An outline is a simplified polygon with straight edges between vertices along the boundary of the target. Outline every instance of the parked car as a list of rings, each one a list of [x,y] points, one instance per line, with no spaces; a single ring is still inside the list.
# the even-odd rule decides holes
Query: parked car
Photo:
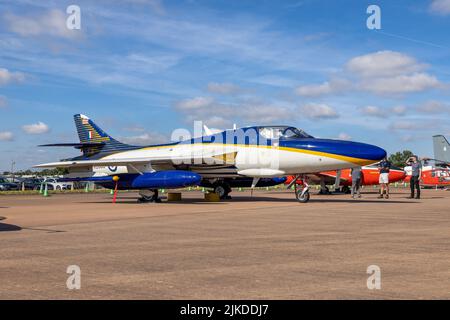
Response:
[[[49,190],[67,190],[71,188],[71,183],[63,182],[58,182],[57,179],[53,178],[46,178],[44,181],[45,184],[47,184]]]
[[[0,191],[15,191],[20,189],[16,183],[9,182],[6,178],[2,177],[0,177]]]
[[[19,188],[21,189],[22,188],[22,184],[24,184],[25,190],[38,190],[40,187],[43,181],[42,179],[34,178],[25,178],[24,180],[23,178],[19,184]]]

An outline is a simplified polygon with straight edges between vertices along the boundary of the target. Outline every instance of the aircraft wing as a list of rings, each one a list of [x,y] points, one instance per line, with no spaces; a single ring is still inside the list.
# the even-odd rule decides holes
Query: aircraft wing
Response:
[[[88,160],[72,160],[48,163],[33,166],[36,168],[53,168],[57,167],[64,168],[87,167],[98,166],[120,166],[133,165],[146,164],[150,163],[153,164],[188,165],[193,164],[197,165],[201,164],[208,165],[224,165],[233,163],[236,153],[231,154],[225,154],[213,155],[198,157],[175,156],[167,157],[157,157],[135,158],[110,159]]]

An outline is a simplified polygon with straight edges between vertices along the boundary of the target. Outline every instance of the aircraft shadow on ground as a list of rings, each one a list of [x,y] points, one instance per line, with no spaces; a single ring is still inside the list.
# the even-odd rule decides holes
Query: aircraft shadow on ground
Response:
[[[23,230],[22,229],[20,226],[16,226],[16,225],[2,223],[0,222],[0,232],[17,231]],[[5,217],[0,216],[0,221],[5,219],[7,218]]]
[[[19,231],[23,229],[19,226],[10,224],[0,223],[0,232],[17,231]]]
[[[38,231],[44,231],[49,233],[64,232],[66,231],[49,229],[38,228],[34,228],[22,227],[15,225],[3,223],[0,222],[0,232],[17,231],[25,230]],[[0,215],[0,221],[6,219],[5,217],[1,217]]]

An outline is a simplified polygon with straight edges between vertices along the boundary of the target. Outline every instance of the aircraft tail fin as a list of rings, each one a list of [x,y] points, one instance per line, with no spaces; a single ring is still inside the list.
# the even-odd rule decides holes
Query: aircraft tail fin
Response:
[[[81,148],[84,155],[91,155],[100,152],[107,152],[122,151],[133,149],[134,147],[120,142],[116,140],[109,135],[104,131],[90,119],[86,116],[82,114],[75,114],[74,119],[80,143],[86,147]]]
[[[442,135],[437,135],[433,136],[434,157],[437,160],[450,163],[450,145],[446,138]]]

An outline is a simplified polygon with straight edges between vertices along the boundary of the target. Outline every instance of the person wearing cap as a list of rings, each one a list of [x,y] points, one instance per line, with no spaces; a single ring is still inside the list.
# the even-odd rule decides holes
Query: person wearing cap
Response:
[[[385,191],[386,193],[385,198],[389,200],[389,174],[391,166],[391,162],[385,157],[378,165],[380,175],[379,176],[379,183],[381,186],[380,190],[380,194],[377,198],[382,199],[383,197]]]
[[[406,161],[407,165],[411,166],[411,174],[410,185],[411,193],[409,199],[420,199],[420,182],[422,171],[422,165],[417,156],[415,155],[411,157]]]

